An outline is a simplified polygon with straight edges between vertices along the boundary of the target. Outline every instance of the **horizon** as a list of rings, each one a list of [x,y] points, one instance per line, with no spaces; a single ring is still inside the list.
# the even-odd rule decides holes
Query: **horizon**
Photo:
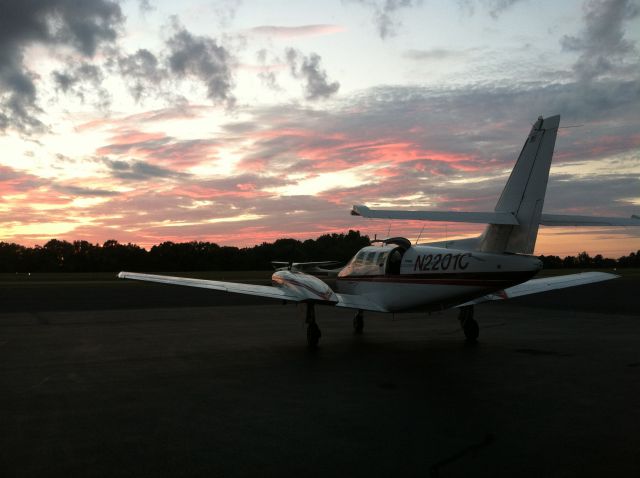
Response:
[[[0,240],[32,247],[53,238],[102,244],[109,238],[147,248],[160,243],[201,241],[244,248],[285,237],[303,240],[354,229],[370,237],[392,235],[425,242],[479,235],[484,226],[406,221],[369,220],[348,215],[353,203],[383,208],[492,211],[532,124],[538,116],[562,115],[544,208],[547,213],[629,217],[640,212],[640,55],[640,3],[630,0],[544,2],[484,0],[432,1],[333,0],[321,3],[284,1],[194,0],[177,4],[163,0],[86,0],[80,9],[70,0],[53,0],[39,5],[11,2],[0,7],[0,149]],[[616,258],[640,249],[640,228],[540,228],[535,254],[566,256],[582,252]]]
[[[67,242],[71,244],[84,241],[96,247],[104,247],[106,242],[114,241],[119,245],[127,246],[128,245],[139,247],[148,252],[155,246],[160,246],[163,242],[154,244],[146,245],[130,242],[124,243],[111,238],[101,242],[92,242],[81,239],[70,240],[64,239],[51,238],[41,244],[27,245],[6,241],[0,241],[0,244],[13,244],[27,248],[43,248],[48,242],[53,241]],[[220,244],[209,241],[204,241],[186,240],[177,242],[171,241],[163,241],[166,242],[172,242],[175,244],[185,244],[195,242],[199,242],[213,244],[222,247],[230,247],[240,249],[248,249],[260,246],[264,244],[271,245],[280,240],[295,240],[302,243],[308,240],[317,241],[322,235],[316,237],[308,238],[281,237],[271,241],[264,241],[260,243],[249,245]],[[561,257],[576,256],[585,252],[591,257],[599,255],[608,258],[615,259],[640,252],[640,249],[615,254],[610,256],[597,252],[591,252],[583,249],[572,253],[557,254],[555,253],[545,253],[536,251],[533,255],[538,256],[557,256]],[[366,237],[370,240],[374,240],[367,235],[362,233],[358,230],[351,230],[344,232],[328,233],[325,235],[338,234],[346,235],[350,232],[358,233],[362,237]],[[428,243],[418,242],[412,239],[412,244],[417,245],[428,245]]]

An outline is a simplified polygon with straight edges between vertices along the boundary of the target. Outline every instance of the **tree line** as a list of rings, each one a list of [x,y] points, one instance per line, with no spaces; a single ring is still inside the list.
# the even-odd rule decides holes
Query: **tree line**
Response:
[[[322,235],[314,240],[279,239],[272,243],[264,242],[256,246],[241,248],[229,246],[220,246],[214,243],[197,241],[178,243],[168,241],[154,246],[147,250],[135,244],[122,244],[115,240],[108,240],[101,245],[82,241],[71,242],[54,239],[41,246],[27,247],[12,243],[0,242],[0,272],[114,272],[122,270],[155,271],[270,270],[272,260],[302,262],[324,260],[348,261],[359,249],[370,244],[369,237],[351,229],[348,233]]]
[[[588,268],[592,269],[613,268],[640,268],[640,249],[636,252],[632,252],[626,256],[622,256],[616,259],[608,258],[604,258],[600,253],[592,257],[586,252],[582,252],[575,256],[567,256],[563,258],[552,255],[545,256],[545,255],[538,256],[543,263],[545,269],[565,269]]]
[[[214,243],[197,241],[178,243],[168,241],[154,246],[147,250],[135,244],[122,244],[115,240],[105,241],[102,245],[81,241],[68,242],[55,239],[49,241],[43,246],[26,247],[13,243],[0,242],[0,272],[116,272],[122,270],[157,271],[248,270],[270,270],[272,260],[301,262],[324,260],[334,260],[346,263],[359,249],[370,244],[369,237],[351,229],[347,234],[326,234],[314,239],[302,241],[294,239],[279,239],[272,243],[264,243],[251,247],[240,248],[229,246],[220,246]],[[585,252],[562,258],[558,256],[539,256],[546,269],[613,268],[640,267],[640,250],[615,259],[605,258],[599,254],[593,257]]]

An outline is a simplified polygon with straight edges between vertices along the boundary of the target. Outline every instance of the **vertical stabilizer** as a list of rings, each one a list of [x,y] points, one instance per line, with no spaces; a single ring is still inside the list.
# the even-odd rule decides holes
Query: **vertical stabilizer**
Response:
[[[532,254],[534,249],[541,217],[547,185],[550,167],[560,120],[560,115],[545,118],[539,117],[533,126],[520,154],[513,170],[495,208],[495,212],[512,214],[517,219],[519,226],[490,224],[481,237],[479,249],[485,252],[502,252]]]

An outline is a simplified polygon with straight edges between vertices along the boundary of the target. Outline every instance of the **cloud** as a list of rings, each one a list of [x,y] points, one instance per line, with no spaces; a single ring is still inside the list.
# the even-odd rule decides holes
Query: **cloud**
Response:
[[[54,70],[51,74],[56,90],[63,93],[74,95],[80,99],[83,103],[90,100],[101,110],[105,110],[109,107],[111,100],[109,93],[102,85],[104,78],[101,68],[95,65],[85,62],[81,62],[76,64],[72,64],[64,71]]]
[[[217,139],[177,139],[162,133],[152,133],[129,129],[123,129],[110,138],[112,142],[97,149],[98,154],[118,157],[124,155],[132,155],[138,158],[142,158],[150,163],[168,165],[174,168],[186,168],[204,163],[209,163],[216,158],[217,148],[221,145]]]
[[[329,82],[326,71],[322,69],[320,65],[321,57],[315,53],[305,56],[300,52],[292,48],[286,49],[286,58],[289,65],[291,74],[296,78],[304,79],[305,83],[304,85],[305,97],[308,100],[315,100],[327,98],[333,95],[339,90],[340,86],[339,82]]]
[[[93,57],[102,45],[113,43],[124,20],[119,4],[110,0],[90,0],[79,2],[72,0],[43,0],[24,2],[11,0],[3,3],[0,19],[0,131],[10,128],[27,133],[45,130],[45,125],[37,118],[41,111],[37,103],[36,76],[27,69],[24,60],[25,49],[33,44],[56,45],[68,47],[85,57]]]
[[[147,49],[143,48],[129,54],[120,52],[110,62],[110,67],[122,77],[134,99],[139,102],[148,97],[160,97],[172,103],[179,103],[187,101],[175,93],[175,80],[191,79],[203,84],[206,89],[206,96],[215,104],[223,104],[229,107],[234,106],[235,98],[231,92],[234,86],[233,71],[236,65],[230,50],[212,37],[194,35],[182,26],[176,17],[172,17],[171,22],[172,35],[165,41],[164,49],[154,53]]]
[[[380,38],[385,39],[396,35],[401,23],[396,17],[398,11],[402,9],[415,7],[423,4],[422,0],[342,0],[359,3],[373,10],[375,24]]]
[[[462,10],[470,15],[474,15],[476,5],[479,4],[484,8],[488,10],[489,15],[494,19],[499,19],[497,18],[516,4],[521,2],[524,0],[457,0],[458,5]]]
[[[466,88],[378,87],[343,100],[341,106],[326,112],[300,106],[286,105],[254,110],[251,124],[263,125],[258,129],[242,124],[231,132],[252,146],[245,149],[238,170],[257,171],[287,180],[287,184],[268,188],[277,192],[295,220],[290,230],[311,234],[315,224],[324,224],[328,231],[337,226],[366,228],[368,232],[386,233],[380,222],[351,222],[345,215],[352,204],[363,203],[387,207],[475,210],[492,210],[513,166],[531,125],[538,115],[563,114],[562,125],[585,123],[585,127],[560,130],[545,210],[558,213],[590,214],[589,209],[600,214],[627,216],[638,212],[630,198],[638,202],[638,161],[640,92],[633,83],[609,81],[578,88],[575,83],[546,85],[530,83],[508,87],[488,85]],[[270,202],[247,199],[244,207],[265,217],[250,224],[264,226],[257,235],[280,229],[282,214],[269,213]],[[304,184],[322,185],[313,199],[323,205],[299,215],[293,214],[301,198],[289,194],[304,191]],[[418,234],[425,223],[393,224],[403,234]],[[448,226],[449,235],[479,232],[467,225]],[[615,159],[630,156],[636,158],[636,168],[626,159],[623,171],[616,166]],[[427,233],[445,230],[443,225],[426,224]],[[584,190],[598,190],[598,195],[585,195]]]
[[[155,8],[152,3],[151,0],[138,0],[139,9],[141,13],[145,14],[153,11]]]
[[[17,171],[14,169],[0,164],[0,196],[25,193],[35,189],[46,184],[46,181],[27,173]]]
[[[70,185],[55,185],[55,189],[61,193],[76,196],[101,197],[113,197],[119,195],[120,193],[113,191],[102,189],[95,189],[78,186]]]
[[[578,144],[559,150],[556,157],[558,161],[572,161],[581,157],[593,158],[637,150],[637,141],[631,140],[640,125],[636,112],[640,105],[640,92],[633,82],[611,82],[578,88],[574,84],[530,85],[503,87],[489,86],[442,90],[417,87],[381,87],[368,90],[348,99],[330,113],[286,106],[267,108],[255,112],[254,124],[270,125],[269,129],[254,130],[246,128],[246,135],[252,140],[252,148],[243,156],[242,168],[262,168],[275,171],[328,172],[364,165],[398,165],[405,162],[421,162],[426,169],[445,174],[489,168],[493,170],[511,165],[531,122],[539,115],[563,114],[563,124],[614,122],[619,125],[615,140],[605,141],[601,138],[606,131],[583,133]],[[448,164],[448,171],[439,171],[443,163]],[[589,152],[595,145],[601,149]],[[579,136],[579,129],[572,133]]]
[[[489,9],[489,13],[495,20],[503,13],[517,3],[521,2],[523,0],[484,0],[483,3],[485,3]]]
[[[415,50],[417,49],[407,50],[403,55],[404,57],[412,60],[421,61],[440,61],[452,59],[459,59],[468,56],[469,51],[464,51],[441,48],[434,48],[427,50]]]
[[[100,147],[97,151],[100,154],[125,154],[137,153],[144,151],[154,150],[165,145],[172,139],[163,133],[148,133],[135,130],[125,130],[120,132],[111,138],[113,142],[105,146]]]
[[[233,86],[232,69],[233,60],[231,54],[226,48],[210,37],[194,35],[174,22],[175,33],[165,42],[168,49],[168,63],[169,71],[178,78],[194,78],[205,84],[207,89],[207,97],[215,103],[223,103],[230,107],[234,104],[235,99],[231,92]]]
[[[213,12],[219,27],[224,28],[228,27],[234,19],[238,10],[242,4],[242,0],[218,0],[212,3]]]
[[[106,158],[101,161],[109,168],[111,177],[128,181],[137,181],[155,179],[184,179],[190,175],[154,165],[141,161],[135,161],[111,160]]]
[[[480,210],[492,210],[531,125],[538,115],[563,114],[562,125],[581,123],[585,127],[560,130],[545,209],[549,212],[627,216],[638,212],[629,199],[637,201],[640,91],[637,82],[607,77],[595,82],[545,83],[541,81],[513,82],[509,87],[486,84],[442,89],[411,86],[388,86],[362,90],[350,96],[340,96],[326,109],[306,102],[268,106],[238,105],[238,116],[226,117],[215,133],[198,138],[188,122],[218,110],[212,105],[179,105],[122,117],[105,118],[79,126],[78,130],[105,134],[109,137],[97,150],[98,177],[56,184],[47,179],[42,186],[27,190],[29,198],[10,205],[10,212],[0,217],[9,222],[18,217],[33,225],[38,221],[75,222],[67,238],[90,237],[101,241],[117,232],[117,239],[149,244],[170,240],[208,239],[226,244],[247,245],[284,236],[306,238],[356,227],[368,233],[386,234],[388,223],[349,217],[350,204],[362,202],[387,207]],[[474,232],[468,225],[428,225],[422,239]],[[188,138],[176,138],[160,129],[164,119],[181,119]],[[417,236],[424,223],[394,223],[394,233]],[[0,167],[0,185],[8,191],[30,187],[25,183],[15,183],[20,173],[10,172],[12,179],[3,183]],[[295,51],[295,72],[300,76],[304,56]],[[168,70],[165,54],[157,54],[158,68]],[[33,212],[32,201],[36,201],[47,211]],[[209,173],[226,160],[222,173]],[[186,174],[195,166],[203,166],[198,173]],[[584,195],[586,189],[599,194]],[[616,161],[625,162],[619,170]]]
[[[630,0],[595,0],[585,3],[583,19],[585,26],[578,36],[563,36],[561,40],[562,48],[566,51],[571,51],[581,53],[573,68],[578,80],[587,81],[598,78],[604,75],[620,73],[630,66],[633,70],[632,76],[638,77],[638,60],[634,42],[625,38],[625,23],[638,16],[640,9],[637,3]]]
[[[317,24],[313,25],[287,26],[264,25],[251,28],[249,32],[256,35],[260,35],[285,38],[308,36],[326,35],[341,32],[346,29],[342,26],[330,24]]]
[[[269,53],[266,49],[261,49],[257,52],[256,57],[261,69],[258,73],[258,77],[261,81],[263,85],[273,91],[282,91],[282,89],[278,83],[274,69],[280,69],[281,60],[278,58],[274,58],[269,61],[276,64],[276,66],[272,66],[267,64]]]
[[[544,210],[548,212],[561,211],[568,213],[591,215],[607,215],[611,208],[615,206],[618,216],[627,217],[638,213],[638,206],[631,203],[630,198],[638,199],[640,188],[640,177],[624,175],[613,172],[580,178],[580,187],[571,187],[570,183],[576,181],[572,175],[564,174],[551,175]],[[598,191],[598,194],[585,194],[586,191]]]
[[[135,53],[127,55],[121,55],[117,60],[117,64],[121,75],[127,83],[129,90],[136,101],[140,101],[143,97],[148,95],[149,88],[153,89],[157,92],[161,84],[167,77],[167,71],[161,67],[157,58],[153,53],[146,49],[139,49]]]

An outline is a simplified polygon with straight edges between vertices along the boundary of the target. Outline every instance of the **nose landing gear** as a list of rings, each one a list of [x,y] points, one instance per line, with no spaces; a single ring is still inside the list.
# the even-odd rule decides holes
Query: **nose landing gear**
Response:
[[[362,334],[364,326],[363,315],[363,311],[359,309],[354,317],[353,322],[354,333],[360,335],[358,334]]]
[[[315,308],[313,303],[307,303],[306,316],[305,322],[307,323],[307,342],[309,347],[313,348],[317,347],[321,334],[320,328],[318,326],[315,319]]]

